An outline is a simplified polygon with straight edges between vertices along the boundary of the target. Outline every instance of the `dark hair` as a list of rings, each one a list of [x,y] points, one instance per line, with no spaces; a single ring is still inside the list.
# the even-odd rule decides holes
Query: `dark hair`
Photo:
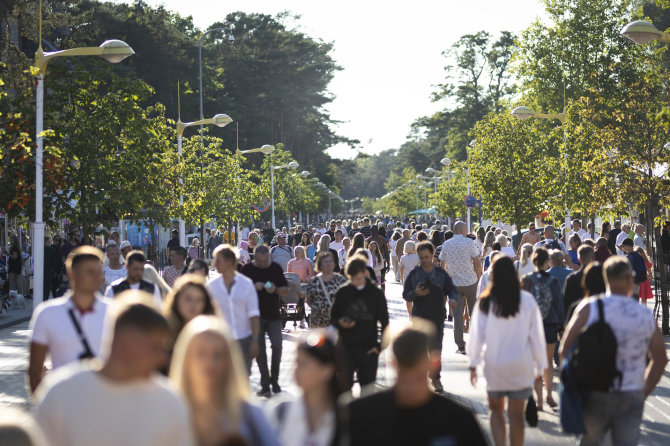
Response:
[[[453,235],[453,231],[449,230],[446,230],[444,234],[444,241],[446,241],[452,239],[454,234]]]
[[[333,256],[332,252],[328,251],[329,252],[323,252],[319,253],[317,257],[315,262],[316,270],[320,272],[321,268],[321,264],[324,259],[329,256],[333,261],[335,264],[336,260]]]
[[[546,263],[549,259],[549,254],[548,250],[543,247],[540,247],[535,249],[532,255],[532,262],[534,266],[538,268]]]
[[[390,239],[396,241],[401,239],[402,237],[401,233],[399,231],[395,231]]]
[[[477,238],[483,243],[485,238],[486,232],[485,228],[481,226],[477,229]]]
[[[326,335],[325,331],[319,330],[313,330],[303,337],[297,347],[299,351],[303,352],[323,365],[331,365],[333,368],[333,375],[329,384],[329,389],[333,404],[335,404],[342,391],[339,384],[336,369],[336,351],[334,342]]]
[[[173,235],[178,234],[178,230],[174,229],[172,230],[171,231],[171,235]]]
[[[142,303],[132,303],[120,310],[116,317],[114,325],[114,331],[115,335],[120,331],[130,328],[146,332],[160,331],[168,333],[169,331],[167,320],[157,311],[153,308]]]
[[[501,251],[502,247],[500,243],[498,242],[496,242],[492,244],[492,251]]]
[[[263,245],[259,245],[254,248],[254,256],[258,254],[264,255],[265,254],[269,254],[269,250],[267,246]]]
[[[136,250],[132,251],[127,255],[126,260],[127,265],[130,265],[131,263],[138,262],[145,264],[146,260],[146,257],[142,251]]]
[[[436,247],[441,244],[441,236],[440,232],[436,230],[432,230],[429,238],[434,247]]]
[[[434,254],[435,248],[431,242],[425,241],[421,241],[423,242],[418,243],[416,247],[416,251],[417,253],[422,250],[426,250],[430,251],[431,254]]]
[[[494,314],[499,317],[505,318],[513,316],[519,311],[520,301],[520,285],[517,279],[516,273],[512,259],[505,255],[501,255],[496,257],[492,264],[490,275],[490,282],[488,287],[482,294],[480,300],[480,309],[487,315],[492,306]]]
[[[430,339],[435,335],[429,331],[432,327],[428,324],[416,324],[416,326],[405,328],[395,339],[392,346],[392,350],[397,363],[401,367],[410,368],[416,365],[423,360],[428,359],[430,348]]]
[[[594,256],[594,251],[593,247],[588,245],[589,244],[583,243],[585,244],[580,245],[577,251],[578,257],[581,260],[592,260]]]
[[[173,252],[177,255],[181,257],[186,258],[187,256],[187,252],[185,248],[180,246],[181,247],[174,248],[174,249],[170,251]]]
[[[193,273],[199,271],[204,271],[208,272],[209,268],[207,263],[204,260],[200,259],[193,259],[191,262],[187,271],[189,273]]]
[[[598,261],[591,263],[585,268],[581,283],[581,285],[585,293],[585,296],[593,296],[606,292],[606,286],[603,274],[603,265]]]
[[[361,233],[357,233],[353,238],[352,243],[350,249],[348,253],[349,256],[353,256],[358,249],[363,248],[364,248],[365,244],[365,238],[363,234]]]
[[[349,260],[346,266],[345,272],[348,278],[355,276],[361,273],[366,273],[368,265],[367,261],[363,258],[359,256],[355,256]]]
[[[417,235],[417,241],[420,242],[426,241],[428,239],[428,235],[423,231],[419,231]]]

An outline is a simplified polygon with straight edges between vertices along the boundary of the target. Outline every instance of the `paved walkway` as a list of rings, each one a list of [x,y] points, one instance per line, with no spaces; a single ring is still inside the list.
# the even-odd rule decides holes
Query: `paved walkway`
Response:
[[[30,410],[31,404],[25,385],[25,371],[27,366],[29,333],[27,321],[11,327],[0,329],[0,411],[3,406],[15,406]],[[453,341],[453,327],[449,322],[445,328],[442,360],[443,366],[442,380],[447,393],[472,408],[477,415],[484,429],[489,432],[489,417],[486,402],[486,384],[482,376],[475,389],[469,383],[468,358],[455,353],[456,346]],[[666,371],[659,386],[647,400],[642,428],[641,445],[670,445],[670,372]],[[571,437],[562,434],[557,414],[548,408],[540,414],[539,428],[526,428],[526,445],[573,445],[576,441]],[[284,334],[283,355],[279,382],[286,395],[295,395],[299,392],[293,380],[293,367],[296,351],[296,340],[303,330],[298,329],[294,330],[292,325],[288,325]],[[392,325],[399,325],[407,320],[406,309],[401,297],[401,285],[392,282],[387,285],[387,296]],[[381,354],[377,386],[383,388],[393,384],[394,372],[391,366],[389,350]],[[259,378],[258,368],[254,365],[251,378],[251,382],[254,393],[259,389]],[[665,345],[670,351],[670,341]],[[558,388],[557,378],[554,389]],[[268,358],[272,355],[268,348]]]

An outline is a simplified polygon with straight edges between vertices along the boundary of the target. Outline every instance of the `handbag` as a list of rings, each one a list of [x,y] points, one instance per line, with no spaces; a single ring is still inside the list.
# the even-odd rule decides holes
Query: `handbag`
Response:
[[[525,413],[525,417],[527,422],[530,427],[538,427],[538,415],[537,406],[535,400],[532,395],[528,400],[526,407]]]

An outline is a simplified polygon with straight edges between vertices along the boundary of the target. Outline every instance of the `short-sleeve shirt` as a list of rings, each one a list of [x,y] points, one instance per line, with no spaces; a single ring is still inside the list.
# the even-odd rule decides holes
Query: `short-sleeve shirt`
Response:
[[[610,295],[603,299],[605,321],[609,324],[615,335],[617,342],[617,369],[623,374],[620,391],[638,391],[644,389],[645,382],[644,378],[646,366],[647,353],[652,335],[656,329],[656,324],[651,310],[645,306],[640,305],[637,300],[630,297],[615,295]],[[597,321],[599,316],[595,298],[589,298],[590,310],[586,328]]]
[[[207,283],[207,288],[218,305],[222,313],[224,318],[231,328],[234,338],[237,340],[246,338],[252,335],[250,318],[259,316],[259,305],[257,292],[251,279],[237,272],[229,293],[222,276],[218,276]]]
[[[455,286],[461,287],[474,285],[478,283],[478,278],[473,265],[473,259],[480,256],[479,251],[473,240],[466,237],[460,234],[456,234],[449,240],[443,243],[439,259],[446,262],[448,272]]]
[[[83,313],[77,309],[71,299],[72,292],[68,292],[65,296],[44,302],[37,307],[31,319],[30,326],[32,331],[31,342],[48,347],[54,369],[78,360],[81,354],[85,352],[84,347],[69,314],[71,309],[94,355],[99,354],[103,330],[103,324],[109,300],[99,295],[95,299],[91,310]]]
[[[436,322],[438,325],[443,324],[446,316],[446,307],[445,296],[449,296],[450,300],[456,300],[458,295],[451,279],[448,273],[438,266],[434,266],[429,273],[419,266],[412,270],[404,283],[403,298],[414,303],[412,311],[412,315]],[[428,284],[429,293],[424,296],[417,296],[415,293],[416,287],[420,284]]]
[[[174,238],[172,238],[168,241],[167,246],[171,251],[175,249],[180,247],[180,242],[178,237]]]
[[[287,266],[289,261],[294,258],[294,253],[292,248],[288,245],[282,246],[276,245],[270,249],[270,253],[272,261],[276,263],[281,267],[283,271],[287,271]]]
[[[273,283],[276,288],[284,287],[288,286],[282,269],[277,263],[272,262],[269,267],[261,269],[257,267],[254,263],[249,263],[242,268],[241,273],[248,277],[254,283],[259,282],[264,283],[269,282]],[[276,292],[272,294],[268,293],[264,288],[258,292],[258,296],[260,315],[261,319],[274,320],[280,319],[280,313],[281,301],[279,296]]]

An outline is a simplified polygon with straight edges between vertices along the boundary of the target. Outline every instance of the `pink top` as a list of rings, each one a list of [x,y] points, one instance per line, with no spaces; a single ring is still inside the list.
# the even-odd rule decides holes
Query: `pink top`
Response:
[[[309,281],[313,275],[313,267],[311,262],[308,258],[304,258],[300,260],[296,259],[291,259],[288,263],[287,268],[287,272],[297,273],[300,278],[301,282],[305,283]]]

